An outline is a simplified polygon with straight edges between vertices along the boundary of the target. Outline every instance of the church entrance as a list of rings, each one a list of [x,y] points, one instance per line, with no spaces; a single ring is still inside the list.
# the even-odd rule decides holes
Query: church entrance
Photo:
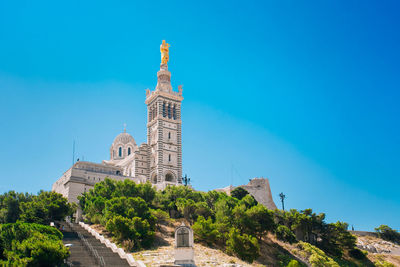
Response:
[[[154,174],[151,179],[151,181],[153,184],[157,184],[157,176],[158,175]]]
[[[165,181],[170,182],[174,182],[174,177],[171,173],[167,173],[169,174],[166,174],[165,179]]]

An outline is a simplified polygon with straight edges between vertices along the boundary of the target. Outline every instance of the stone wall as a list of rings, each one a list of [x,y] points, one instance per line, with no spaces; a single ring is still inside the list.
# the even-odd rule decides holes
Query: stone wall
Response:
[[[249,183],[246,185],[239,186],[241,187],[249,192],[258,202],[262,204],[268,208],[273,210],[277,208],[272,198],[272,196],[269,181],[267,178],[253,178],[255,179],[251,179]]]
[[[232,186],[230,186],[220,189],[216,189],[216,191],[221,191],[227,193],[229,196],[231,192],[232,191],[237,187],[241,187],[250,193],[259,203],[272,210],[277,209],[277,208],[272,198],[272,196],[269,181],[267,178],[254,178],[250,180],[250,182],[246,185],[241,185],[236,187]]]

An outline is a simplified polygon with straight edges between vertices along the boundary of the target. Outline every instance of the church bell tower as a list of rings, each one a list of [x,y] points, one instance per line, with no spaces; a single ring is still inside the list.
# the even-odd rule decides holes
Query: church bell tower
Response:
[[[147,142],[149,146],[150,174],[149,180],[160,189],[164,188],[168,185],[176,185],[182,183],[182,153],[181,130],[181,101],[183,100],[182,93],[182,86],[178,86],[178,92],[173,91],[171,83],[171,74],[168,70],[169,50],[169,45],[163,40],[160,47],[161,55],[161,62],[160,69],[157,73],[157,85],[154,91],[146,90],[146,101],[148,118],[147,125]]]

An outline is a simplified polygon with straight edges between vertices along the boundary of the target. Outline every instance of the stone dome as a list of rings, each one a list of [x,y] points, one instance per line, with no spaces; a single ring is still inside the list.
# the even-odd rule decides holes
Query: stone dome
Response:
[[[135,141],[133,137],[124,130],[124,132],[119,134],[114,140],[111,146],[110,151],[110,159],[113,160],[121,160],[130,155],[137,150],[137,146]]]
[[[113,145],[114,144],[125,144],[123,145],[130,143],[136,145],[136,143],[133,137],[129,134],[125,132],[121,133],[114,139]]]

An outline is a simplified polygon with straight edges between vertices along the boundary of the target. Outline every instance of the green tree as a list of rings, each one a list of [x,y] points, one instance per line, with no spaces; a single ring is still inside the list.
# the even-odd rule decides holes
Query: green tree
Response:
[[[241,235],[238,229],[232,228],[228,236],[228,239],[226,243],[227,247],[227,251],[229,254],[233,254],[237,256],[241,259],[251,263],[259,257],[260,248],[258,242],[256,238],[246,234]]]
[[[61,195],[61,194],[53,192],[41,191],[38,196],[33,196],[32,201],[26,202],[22,202],[20,208],[21,209],[20,220],[26,222],[34,223],[38,223],[48,225],[52,221],[56,221],[63,220],[67,216],[71,214],[73,210],[73,206],[66,201],[68,200]]]
[[[69,252],[62,242],[62,234],[55,228],[38,224],[30,223],[12,223],[0,225],[0,263],[4,266],[36,266],[40,267],[55,266],[62,264],[63,260],[69,256]]]
[[[378,234],[379,237],[385,240],[394,242],[399,243],[400,243],[400,233],[390,227],[386,225],[380,225],[379,227],[375,228],[375,230]]]
[[[247,218],[247,222],[245,226],[246,230],[246,233],[250,234],[259,238],[260,238],[268,232],[272,232],[275,230],[276,226],[274,221],[273,212],[269,210],[264,206],[260,204],[256,205],[245,211],[245,217]]]
[[[196,207],[196,203],[191,199],[178,198],[176,201],[176,205],[178,210],[182,215],[185,219],[191,223],[193,223],[195,215]]]
[[[288,267],[301,267],[300,263],[296,260],[291,260],[287,266]]]
[[[152,243],[154,239],[154,232],[151,228],[147,220],[137,217],[133,217],[132,219],[124,217],[120,215],[117,215],[108,220],[106,225],[106,229],[112,233],[118,242],[122,242],[128,240],[133,241],[133,248],[137,249],[149,247]]]
[[[170,218],[168,213],[160,209],[155,209],[157,210],[151,209],[150,210],[151,214],[153,215],[156,220],[156,226],[160,229],[162,224],[169,224],[170,222]]]
[[[322,241],[319,245],[320,248],[332,255],[341,257],[344,249],[350,250],[354,248],[356,241],[356,237],[347,230],[349,224],[341,222],[337,221],[339,222],[328,224],[327,223],[326,228],[322,235]]]
[[[215,205],[214,214],[215,212],[215,218],[218,223],[227,223],[229,222],[231,224],[233,220],[233,210],[239,201],[235,198],[229,197],[227,195],[223,195],[222,197],[218,199]]]
[[[231,192],[231,196],[236,198],[240,200],[244,197],[249,194],[249,192],[241,187],[237,187]]]
[[[20,217],[21,211],[20,207],[22,203],[32,201],[33,196],[31,194],[25,193],[17,193],[14,191],[10,191],[1,195],[0,196],[0,223],[13,223],[17,221]]]
[[[220,234],[218,230],[217,231],[217,226],[213,223],[211,218],[210,217],[206,220],[203,216],[199,216],[197,220],[192,227],[195,234],[195,237],[197,241],[203,242],[209,244],[207,245],[211,245],[217,242],[220,237]]]
[[[281,240],[285,242],[292,243],[296,242],[296,238],[293,232],[287,227],[283,225],[279,225],[276,229],[276,235],[277,239]]]

